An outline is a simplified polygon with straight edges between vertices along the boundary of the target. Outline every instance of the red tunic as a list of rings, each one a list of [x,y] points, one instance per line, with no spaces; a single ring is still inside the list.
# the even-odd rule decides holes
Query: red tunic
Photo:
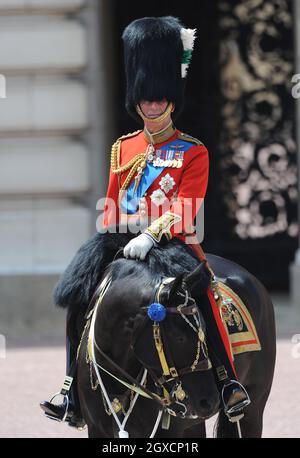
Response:
[[[150,225],[146,227],[146,231],[159,242],[162,236],[166,236],[168,240],[175,236],[189,244],[200,260],[205,259],[205,255],[197,239],[193,225],[194,219],[205,196],[207,188],[209,171],[209,156],[207,148],[199,141],[176,130],[173,135],[164,142],[155,144],[155,150],[178,138],[191,142],[191,146],[184,154],[182,166],[178,168],[170,167],[165,167],[161,174],[154,180],[142,198],[136,214],[128,215],[122,213],[119,208],[119,191],[129,173],[129,170],[120,174],[114,173],[111,168],[106,198],[106,204],[110,198],[114,205],[113,209],[106,205],[103,222],[104,227],[113,226],[127,221],[133,218],[139,221],[151,217]],[[119,166],[124,166],[137,155],[146,152],[149,142],[143,131],[121,138],[119,154]],[[233,370],[235,371],[228,337],[218,309],[211,287],[209,287],[207,292],[217,326],[227,352],[228,357]],[[164,193],[168,201],[160,204],[160,198]],[[190,234],[194,234],[192,245]]]
[[[148,219],[149,223],[149,232],[158,242],[164,234],[168,240],[175,236],[185,241],[186,235],[195,233],[193,225],[194,219],[205,196],[208,182],[209,166],[209,157],[207,148],[194,138],[184,136],[184,141],[191,141],[191,146],[184,154],[182,166],[178,168],[170,167],[165,167],[161,174],[154,180],[140,201],[140,205],[135,215],[129,215],[129,218],[134,217],[141,220]],[[124,222],[128,216],[120,211],[118,202],[119,190],[128,176],[129,170],[118,175],[110,169],[109,181],[106,198],[114,201],[116,211],[107,207],[104,213],[103,225],[105,227]],[[150,142],[142,131],[121,140],[120,155],[120,166],[124,166],[138,154],[145,153]],[[161,143],[155,144],[155,150],[184,135],[177,129],[168,140]],[[158,222],[163,223],[158,226]]]

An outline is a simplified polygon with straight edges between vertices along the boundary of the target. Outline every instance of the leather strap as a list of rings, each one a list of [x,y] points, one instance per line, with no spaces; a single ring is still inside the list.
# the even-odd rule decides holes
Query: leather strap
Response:
[[[197,313],[197,309],[196,305],[192,305],[190,306],[182,307],[180,311],[180,313],[177,307],[166,307],[167,313],[171,313],[187,315],[194,315]],[[146,307],[142,307],[141,310],[145,310],[146,311],[148,309],[147,305]]]

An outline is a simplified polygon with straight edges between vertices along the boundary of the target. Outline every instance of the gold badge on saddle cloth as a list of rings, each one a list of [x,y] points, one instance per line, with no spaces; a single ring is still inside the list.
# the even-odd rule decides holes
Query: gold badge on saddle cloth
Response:
[[[217,286],[222,299],[219,302],[220,311],[223,322],[226,326],[227,331],[232,350],[233,355],[251,351],[261,351],[261,345],[253,319],[249,311],[239,295],[237,295],[229,286],[218,280]]]

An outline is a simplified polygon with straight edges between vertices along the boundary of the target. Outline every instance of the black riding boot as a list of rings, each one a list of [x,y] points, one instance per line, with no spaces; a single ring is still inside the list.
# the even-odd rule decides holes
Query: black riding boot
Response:
[[[216,380],[225,414],[231,419],[241,414],[242,414],[244,408],[251,402],[248,394],[245,388],[238,381],[230,361],[222,338],[219,331],[213,312],[209,299],[207,295],[203,295],[203,301],[201,298],[201,310],[207,329],[207,338],[208,352],[215,372]]]
[[[50,401],[44,401],[40,403],[40,406],[48,418],[58,421],[66,421],[71,426],[81,429],[85,426],[85,422],[82,417],[79,400],[78,397],[76,381],[77,363],[76,357],[77,355],[77,348],[74,348],[68,336],[68,331],[67,329],[66,346],[66,376],[61,391],[53,396]],[[63,402],[59,404],[52,402],[57,396],[63,396]],[[67,316],[67,327],[69,327],[70,321],[70,315]]]

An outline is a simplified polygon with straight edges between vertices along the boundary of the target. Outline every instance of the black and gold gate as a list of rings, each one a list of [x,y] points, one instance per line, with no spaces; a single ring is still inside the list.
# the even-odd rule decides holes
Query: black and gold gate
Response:
[[[170,14],[179,17],[186,26],[198,29],[196,42],[187,84],[185,109],[176,127],[198,138],[208,147],[210,154],[210,179],[205,205],[205,235],[203,245],[204,251],[226,257],[239,263],[256,275],[267,287],[286,289],[288,285],[288,266],[292,262],[297,245],[297,185],[295,127],[295,101],[291,94],[294,56],[292,0],[221,0],[214,2],[207,0],[193,0],[181,1],[153,0],[149,2],[127,2],[115,1],[114,11],[119,68],[118,129],[121,134],[137,129],[137,125],[127,115],[124,108],[125,88],[121,35],[124,28],[130,21],[143,16],[161,16]]]

